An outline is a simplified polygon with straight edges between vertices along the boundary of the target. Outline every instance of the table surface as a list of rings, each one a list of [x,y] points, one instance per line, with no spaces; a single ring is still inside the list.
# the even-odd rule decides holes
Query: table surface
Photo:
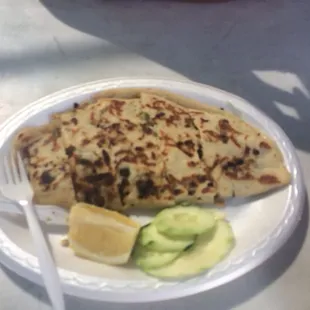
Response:
[[[303,167],[308,193],[310,189],[310,139],[307,131],[310,127],[310,1],[275,0],[271,1],[243,0],[212,4],[162,0],[139,1],[135,0],[67,0],[0,0],[0,121],[32,101],[50,93],[76,84],[104,78],[126,76],[162,77],[188,79],[212,85],[240,95],[264,111],[282,126],[295,145]],[[159,310],[171,309],[216,310],[237,309],[310,310],[310,270],[309,266],[310,252],[310,239],[308,229],[308,202],[301,222],[287,244],[270,260],[249,274],[229,284],[209,292],[176,301],[139,305],[120,305],[99,303],[66,297],[67,309]],[[45,291],[0,266],[0,309],[51,309]]]

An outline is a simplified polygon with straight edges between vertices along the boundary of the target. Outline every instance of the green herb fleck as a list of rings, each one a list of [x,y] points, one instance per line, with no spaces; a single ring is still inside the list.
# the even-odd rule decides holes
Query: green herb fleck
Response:
[[[147,122],[149,122],[151,118],[149,114],[145,112],[141,112],[140,114],[141,118]]]

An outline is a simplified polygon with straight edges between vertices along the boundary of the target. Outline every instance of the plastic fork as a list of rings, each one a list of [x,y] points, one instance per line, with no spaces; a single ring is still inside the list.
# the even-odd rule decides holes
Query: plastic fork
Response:
[[[4,156],[3,161],[4,178],[6,183],[0,185],[0,188],[2,195],[12,201],[14,201],[20,205],[25,213],[28,224],[37,253],[42,277],[52,305],[54,310],[65,310],[64,298],[62,293],[60,281],[56,266],[53,259],[35,212],[34,207],[32,202],[33,198],[33,190],[29,182],[20,154],[18,152],[16,156],[12,155]]]

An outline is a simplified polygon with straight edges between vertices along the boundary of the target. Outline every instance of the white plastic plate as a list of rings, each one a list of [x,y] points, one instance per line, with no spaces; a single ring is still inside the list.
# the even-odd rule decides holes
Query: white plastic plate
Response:
[[[133,266],[121,267],[113,267],[92,262],[75,257],[70,249],[61,246],[60,241],[66,233],[65,221],[59,221],[59,214],[66,214],[57,212],[58,208],[48,207],[49,217],[43,227],[49,238],[58,266],[64,291],[69,294],[86,298],[114,302],[144,302],[164,300],[187,296],[210,289],[236,279],[260,264],[272,255],[284,244],[295,228],[300,219],[305,192],[299,164],[293,145],[279,126],[268,117],[243,99],[226,92],[204,85],[188,82],[182,82],[160,79],[133,79],[122,78],[98,81],[70,88],[56,93],[30,104],[7,120],[0,128],[0,156],[6,151],[13,133],[20,127],[31,125],[39,125],[47,122],[50,114],[71,107],[74,102],[79,102],[86,99],[96,92],[107,89],[125,87],[156,87],[176,92],[213,105],[236,109],[246,120],[261,128],[277,142],[284,155],[286,164],[292,175],[292,183],[280,191],[251,200],[234,201],[223,209],[231,223],[237,240],[236,247],[227,259],[208,272],[194,278],[183,281],[165,282],[147,276]],[[0,262],[18,274],[34,282],[42,284],[38,263],[26,223],[21,215],[12,216],[0,214]],[[148,215],[136,217],[142,221],[148,220]]]

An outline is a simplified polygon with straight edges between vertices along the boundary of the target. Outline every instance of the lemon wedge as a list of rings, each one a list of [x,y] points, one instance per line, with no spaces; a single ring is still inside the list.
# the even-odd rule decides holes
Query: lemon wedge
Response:
[[[127,217],[119,213],[84,203],[78,203],[71,208],[68,224],[69,224],[69,232],[68,237],[70,246],[77,256],[98,262],[113,265],[121,265],[127,263],[129,259],[137,237],[140,228],[139,224]]]

